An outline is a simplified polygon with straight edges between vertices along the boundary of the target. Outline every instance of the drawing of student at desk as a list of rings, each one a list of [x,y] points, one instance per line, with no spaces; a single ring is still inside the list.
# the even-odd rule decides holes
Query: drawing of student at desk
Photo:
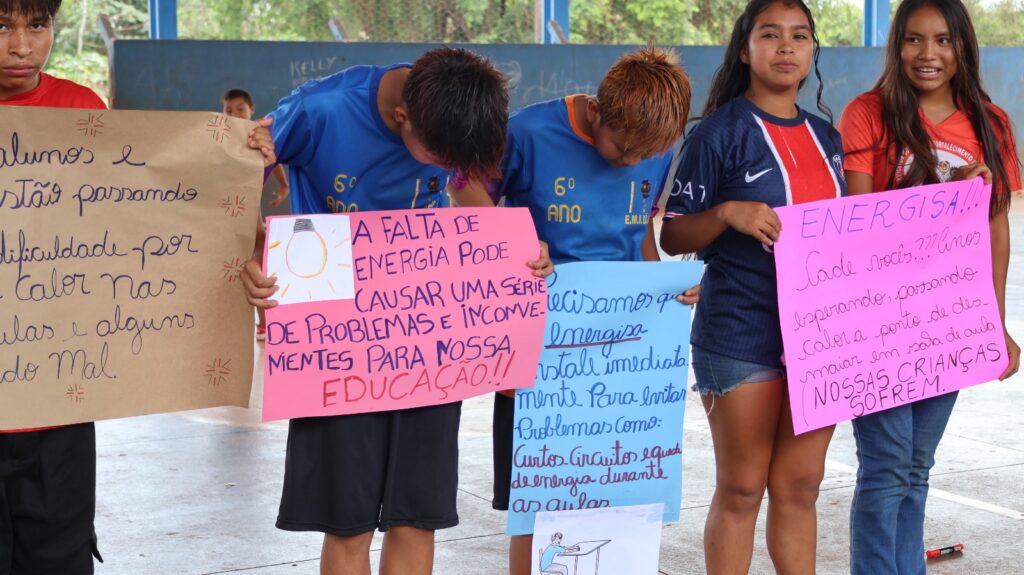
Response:
[[[555,562],[556,558],[573,557],[572,575],[578,575],[579,559],[592,553],[595,555],[594,570],[595,575],[599,575],[600,555],[600,548],[612,541],[610,540],[584,541],[568,547],[562,546],[563,533],[557,532],[551,536],[551,543],[545,549],[538,549],[540,575],[570,575],[569,567],[564,564]]]

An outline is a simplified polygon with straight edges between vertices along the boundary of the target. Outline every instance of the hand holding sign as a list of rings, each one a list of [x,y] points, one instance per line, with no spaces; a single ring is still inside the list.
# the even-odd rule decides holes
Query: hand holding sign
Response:
[[[447,403],[490,392],[532,385],[546,310],[546,286],[525,263],[535,258],[538,243],[527,210],[486,208],[371,212],[269,219],[266,268],[277,275],[279,305],[268,310],[267,352],[264,420],[389,410]]]
[[[245,257],[251,252],[260,188],[260,156],[247,146],[244,134],[253,124],[217,114],[4,108],[0,110],[0,349],[0,429],[42,426],[227,404],[245,405],[251,382],[251,310],[240,297],[239,273]]]
[[[794,429],[798,433],[996,379],[1007,367],[1007,344],[994,291],[988,216],[990,188],[977,179],[785,207],[777,210],[787,231],[776,245],[781,328],[785,346]]]
[[[535,388],[516,391],[512,477],[507,530],[510,535],[530,534],[536,512],[664,502],[665,520],[678,519],[682,460],[682,420],[689,353],[690,308],[678,304],[679,287],[697,283],[703,266],[700,262],[578,262],[560,265],[549,279],[549,315]]]

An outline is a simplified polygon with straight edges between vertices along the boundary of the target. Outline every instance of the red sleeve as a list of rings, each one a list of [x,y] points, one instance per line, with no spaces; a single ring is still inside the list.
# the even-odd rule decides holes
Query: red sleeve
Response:
[[[844,110],[839,123],[839,130],[842,138],[845,157],[844,167],[845,171],[861,172],[875,177],[875,148],[882,137],[881,102],[876,93],[871,92],[862,95],[850,102]]]

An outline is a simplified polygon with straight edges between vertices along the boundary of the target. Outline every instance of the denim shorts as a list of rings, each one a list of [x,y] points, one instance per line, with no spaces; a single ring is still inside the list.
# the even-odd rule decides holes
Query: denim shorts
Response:
[[[784,379],[786,375],[785,369],[781,367],[760,364],[732,358],[705,350],[696,346],[692,346],[691,361],[695,376],[695,383],[691,389],[702,396],[709,395],[720,397],[732,391],[742,384],[763,382]]]

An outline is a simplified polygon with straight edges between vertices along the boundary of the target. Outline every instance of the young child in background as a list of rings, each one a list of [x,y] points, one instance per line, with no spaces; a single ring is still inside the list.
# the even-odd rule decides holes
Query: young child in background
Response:
[[[0,430],[0,574],[10,573],[87,575],[94,572],[93,557],[99,558],[94,528],[96,497],[96,452],[94,423],[34,430]],[[61,1],[19,2],[0,0],[0,105],[100,109],[107,107],[91,89],[70,81],[53,77],[43,72],[54,41],[54,20],[60,7]]]
[[[1002,379],[1012,376],[1019,367],[1020,349],[1005,327],[1005,294],[1010,248],[1008,214],[1011,193],[1022,188],[1014,136],[1006,113],[991,101],[980,79],[978,43],[968,11],[961,0],[905,0],[898,8],[891,25],[883,73],[873,89],[848,104],[839,123],[846,151],[845,168],[850,194],[862,194],[980,176],[993,185],[990,214],[993,279],[1009,357]],[[937,447],[957,399],[957,391],[853,419],[859,467],[851,512],[850,554],[852,574],[896,573],[912,575],[925,574],[924,523],[929,474]]]
[[[812,15],[802,0],[751,0],[737,20],[723,62],[713,80],[701,123],[685,137],[672,195],[668,199],[661,239],[662,249],[671,254],[698,251],[706,267],[691,336],[695,389],[702,397],[711,430],[715,454],[716,486],[703,534],[707,573],[747,573],[751,565],[755,527],[765,490],[769,495],[766,535],[769,554],[778,573],[809,574],[816,572],[816,503],[833,426],[794,436],[788,396],[777,296],[776,273],[771,247],[780,234],[780,222],[772,208],[841,196],[844,192],[841,139],[830,123],[797,107],[797,96],[813,65],[817,69],[818,44]],[[819,110],[826,111],[818,89]]]
[[[256,110],[250,93],[242,89],[235,88],[227,91],[221,99],[222,112],[226,115],[246,120],[252,120]],[[273,192],[274,198],[267,204],[271,209],[282,205],[289,195],[289,184],[283,168],[280,164],[274,167],[272,175],[279,187]],[[256,329],[256,340],[264,342],[266,331],[266,322],[265,313],[262,308],[257,308],[258,322]],[[280,214],[288,213],[287,209],[280,210]],[[261,217],[266,217],[268,213],[262,213]]]

